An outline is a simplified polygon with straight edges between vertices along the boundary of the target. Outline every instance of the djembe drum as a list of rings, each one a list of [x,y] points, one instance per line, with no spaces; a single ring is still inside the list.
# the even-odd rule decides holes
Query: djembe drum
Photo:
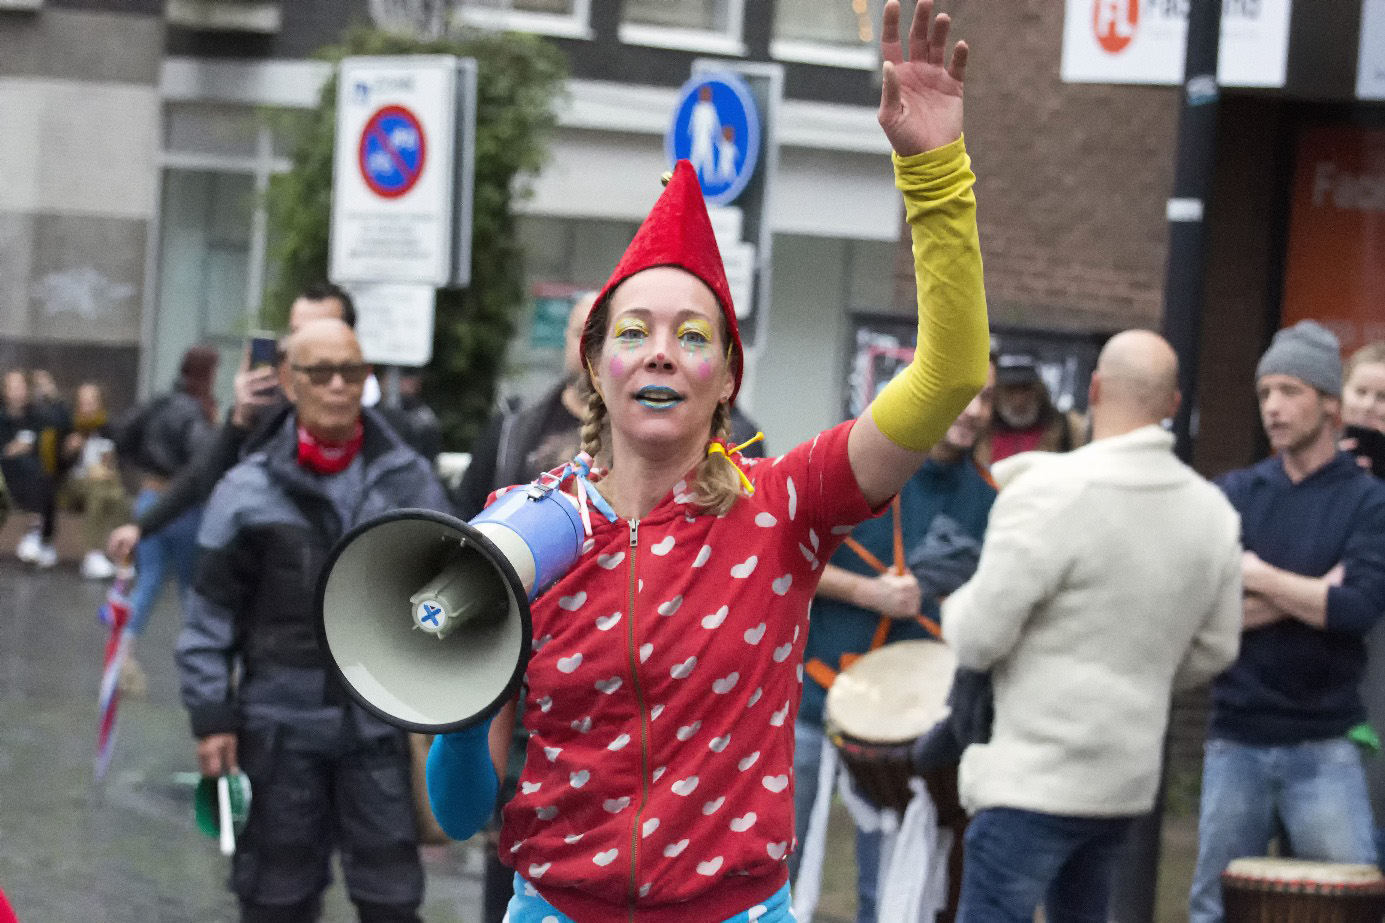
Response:
[[[859,792],[874,804],[903,813],[912,797],[909,782],[914,773],[910,757],[911,744],[949,714],[947,698],[958,661],[950,649],[938,641],[909,640],[888,644],[866,653],[839,674],[828,690],[825,703],[825,728]],[[962,866],[962,841],[968,817],[959,804],[956,766],[924,775],[924,782],[937,810],[939,826],[950,829],[954,837],[949,860],[949,911],[938,919],[950,920],[956,909]]]
[[[836,744],[859,792],[877,805],[903,812],[912,796],[908,783],[913,773],[909,757],[910,745],[949,713],[946,701],[956,667],[956,656],[940,641],[911,640],[886,645],[863,655],[839,674],[825,696],[825,724],[828,737]]]
[[[1235,859],[1222,875],[1225,916],[1228,923],[1379,923],[1385,913],[1385,878],[1376,866],[1265,857]]]

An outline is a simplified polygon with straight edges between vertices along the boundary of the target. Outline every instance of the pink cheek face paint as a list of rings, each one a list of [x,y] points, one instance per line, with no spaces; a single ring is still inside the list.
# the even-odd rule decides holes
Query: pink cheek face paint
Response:
[[[610,361],[608,366],[611,376],[618,379],[624,376],[626,369],[625,363],[617,356],[613,356]]]
[[[694,373],[698,380],[704,382],[708,381],[712,376],[712,367],[710,361],[703,359],[695,366]]]

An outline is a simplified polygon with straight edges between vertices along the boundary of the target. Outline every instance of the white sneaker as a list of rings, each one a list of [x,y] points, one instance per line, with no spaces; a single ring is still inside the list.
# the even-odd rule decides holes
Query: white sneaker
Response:
[[[40,544],[39,551],[33,562],[38,568],[45,569],[54,567],[58,562],[58,556],[56,550],[52,544]]]
[[[93,550],[86,553],[81,564],[80,571],[82,578],[92,580],[107,580],[115,576],[116,568],[101,551]]]
[[[42,544],[40,534],[37,530],[33,530],[23,536],[16,549],[16,555],[20,561],[27,563],[34,563],[38,558]]]

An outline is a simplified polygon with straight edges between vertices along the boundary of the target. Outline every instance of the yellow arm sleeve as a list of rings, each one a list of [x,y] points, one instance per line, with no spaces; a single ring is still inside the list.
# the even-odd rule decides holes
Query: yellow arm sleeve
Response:
[[[986,381],[990,343],[973,184],[975,180],[962,137],[949,145],[909,157],[894,156],[896,183],[904,197],[907,220],[910,226],[919,311],[918,345],[913,362],[890,382],[871,404],[870,411],[878,427],[889,439],[905,449],[922,452],[931,449]]]

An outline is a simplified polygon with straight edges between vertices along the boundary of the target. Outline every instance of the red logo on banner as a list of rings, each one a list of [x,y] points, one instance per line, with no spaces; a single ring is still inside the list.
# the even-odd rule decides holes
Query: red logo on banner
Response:
[[[1105,51],[1112,54],[1120,53],[1128,46],[1135,36],[1139,19],[1139,0],[1095,0],[1093,20],[1095,34],[1098,42]]]

